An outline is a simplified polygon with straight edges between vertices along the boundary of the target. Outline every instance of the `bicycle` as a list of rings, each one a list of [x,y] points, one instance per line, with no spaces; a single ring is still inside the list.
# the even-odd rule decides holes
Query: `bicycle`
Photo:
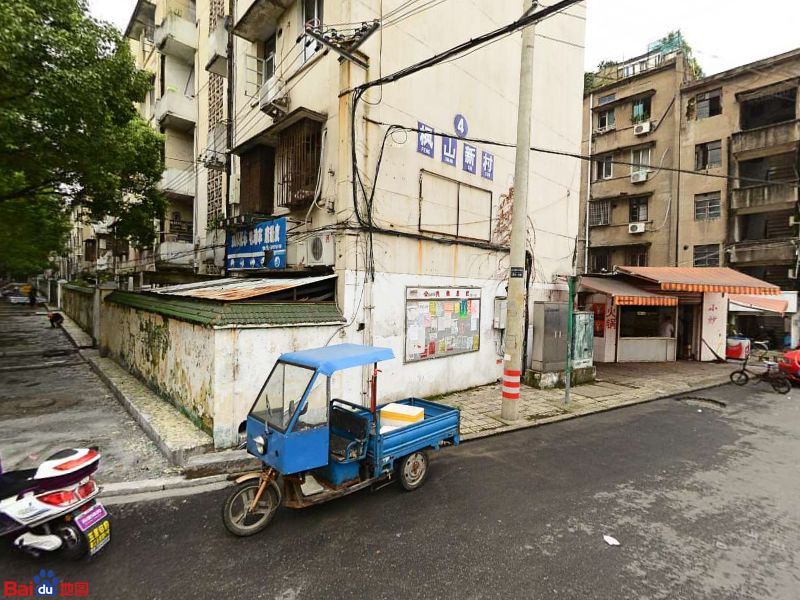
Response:
[[[777,369],[779,363],[761,358],[760,361],[766,368],[762,371],[756,371],[748,368],[748,362],[751,354],[748,354],[745,359],[740,369],[732,372],[729,377],[732,383],[739,386],[744,386],[753,378],[755,384],[762,382],[767,383],[778,393],[787,394],[791,391],[792,387],[791,383],[784,373]]]

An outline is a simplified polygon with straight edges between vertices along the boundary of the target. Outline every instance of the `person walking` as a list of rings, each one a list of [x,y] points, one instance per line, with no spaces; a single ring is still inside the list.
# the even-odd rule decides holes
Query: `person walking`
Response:
[[[674,337],[675,328],[672,322],[672,318],[669,315],[665,317],[660,326],[660,336],[663,337],[670,338]]]

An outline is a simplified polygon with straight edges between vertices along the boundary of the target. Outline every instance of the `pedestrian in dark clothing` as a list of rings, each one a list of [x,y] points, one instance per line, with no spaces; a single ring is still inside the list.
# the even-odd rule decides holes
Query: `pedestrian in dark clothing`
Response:
[[[31,308],[35,307],[37,298],[37,292],[36,288],[32,286],[30,291],[28,295],[29,304]]]
[[[61,327],[64,321],[64,317],[59,313],[55,312],[50,312],[52,313],[48,313],[48,318],[50,322],[51,328]]]

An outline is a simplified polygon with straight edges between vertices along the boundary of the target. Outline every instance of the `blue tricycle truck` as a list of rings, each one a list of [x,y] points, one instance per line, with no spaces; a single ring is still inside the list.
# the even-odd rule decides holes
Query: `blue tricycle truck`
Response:
[[[303,508],[344,496],[369,487],[374,489],[397,479],[405,490],[414,491],[425,482],[429,467],[429,451],[459,443],[460,414],[458,409],[417,398],[410,398],[377,407],[377,363],[395,358],[391,349],[351,344],[338,345],[287,353],[280,356],[252,406],[246,421],[247,450],[262,462],[262,469],[238,477],[222,508],[225,527],[236,536],[248,536],[260,532],[269,524],[281,504],[289,508]],[[373,364],[369,408],[331,396],[331,378],[339,371]]]

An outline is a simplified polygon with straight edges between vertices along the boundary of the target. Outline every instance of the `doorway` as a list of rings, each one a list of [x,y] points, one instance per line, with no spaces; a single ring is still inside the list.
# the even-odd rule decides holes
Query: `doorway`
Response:
[[[696,333],[697,329],[696,324],[697,315],[699,314],[698,305],[690,304],[679,304],[678,309],[677,336],[677,360],[696,360],[700,350],[698,346]]]

